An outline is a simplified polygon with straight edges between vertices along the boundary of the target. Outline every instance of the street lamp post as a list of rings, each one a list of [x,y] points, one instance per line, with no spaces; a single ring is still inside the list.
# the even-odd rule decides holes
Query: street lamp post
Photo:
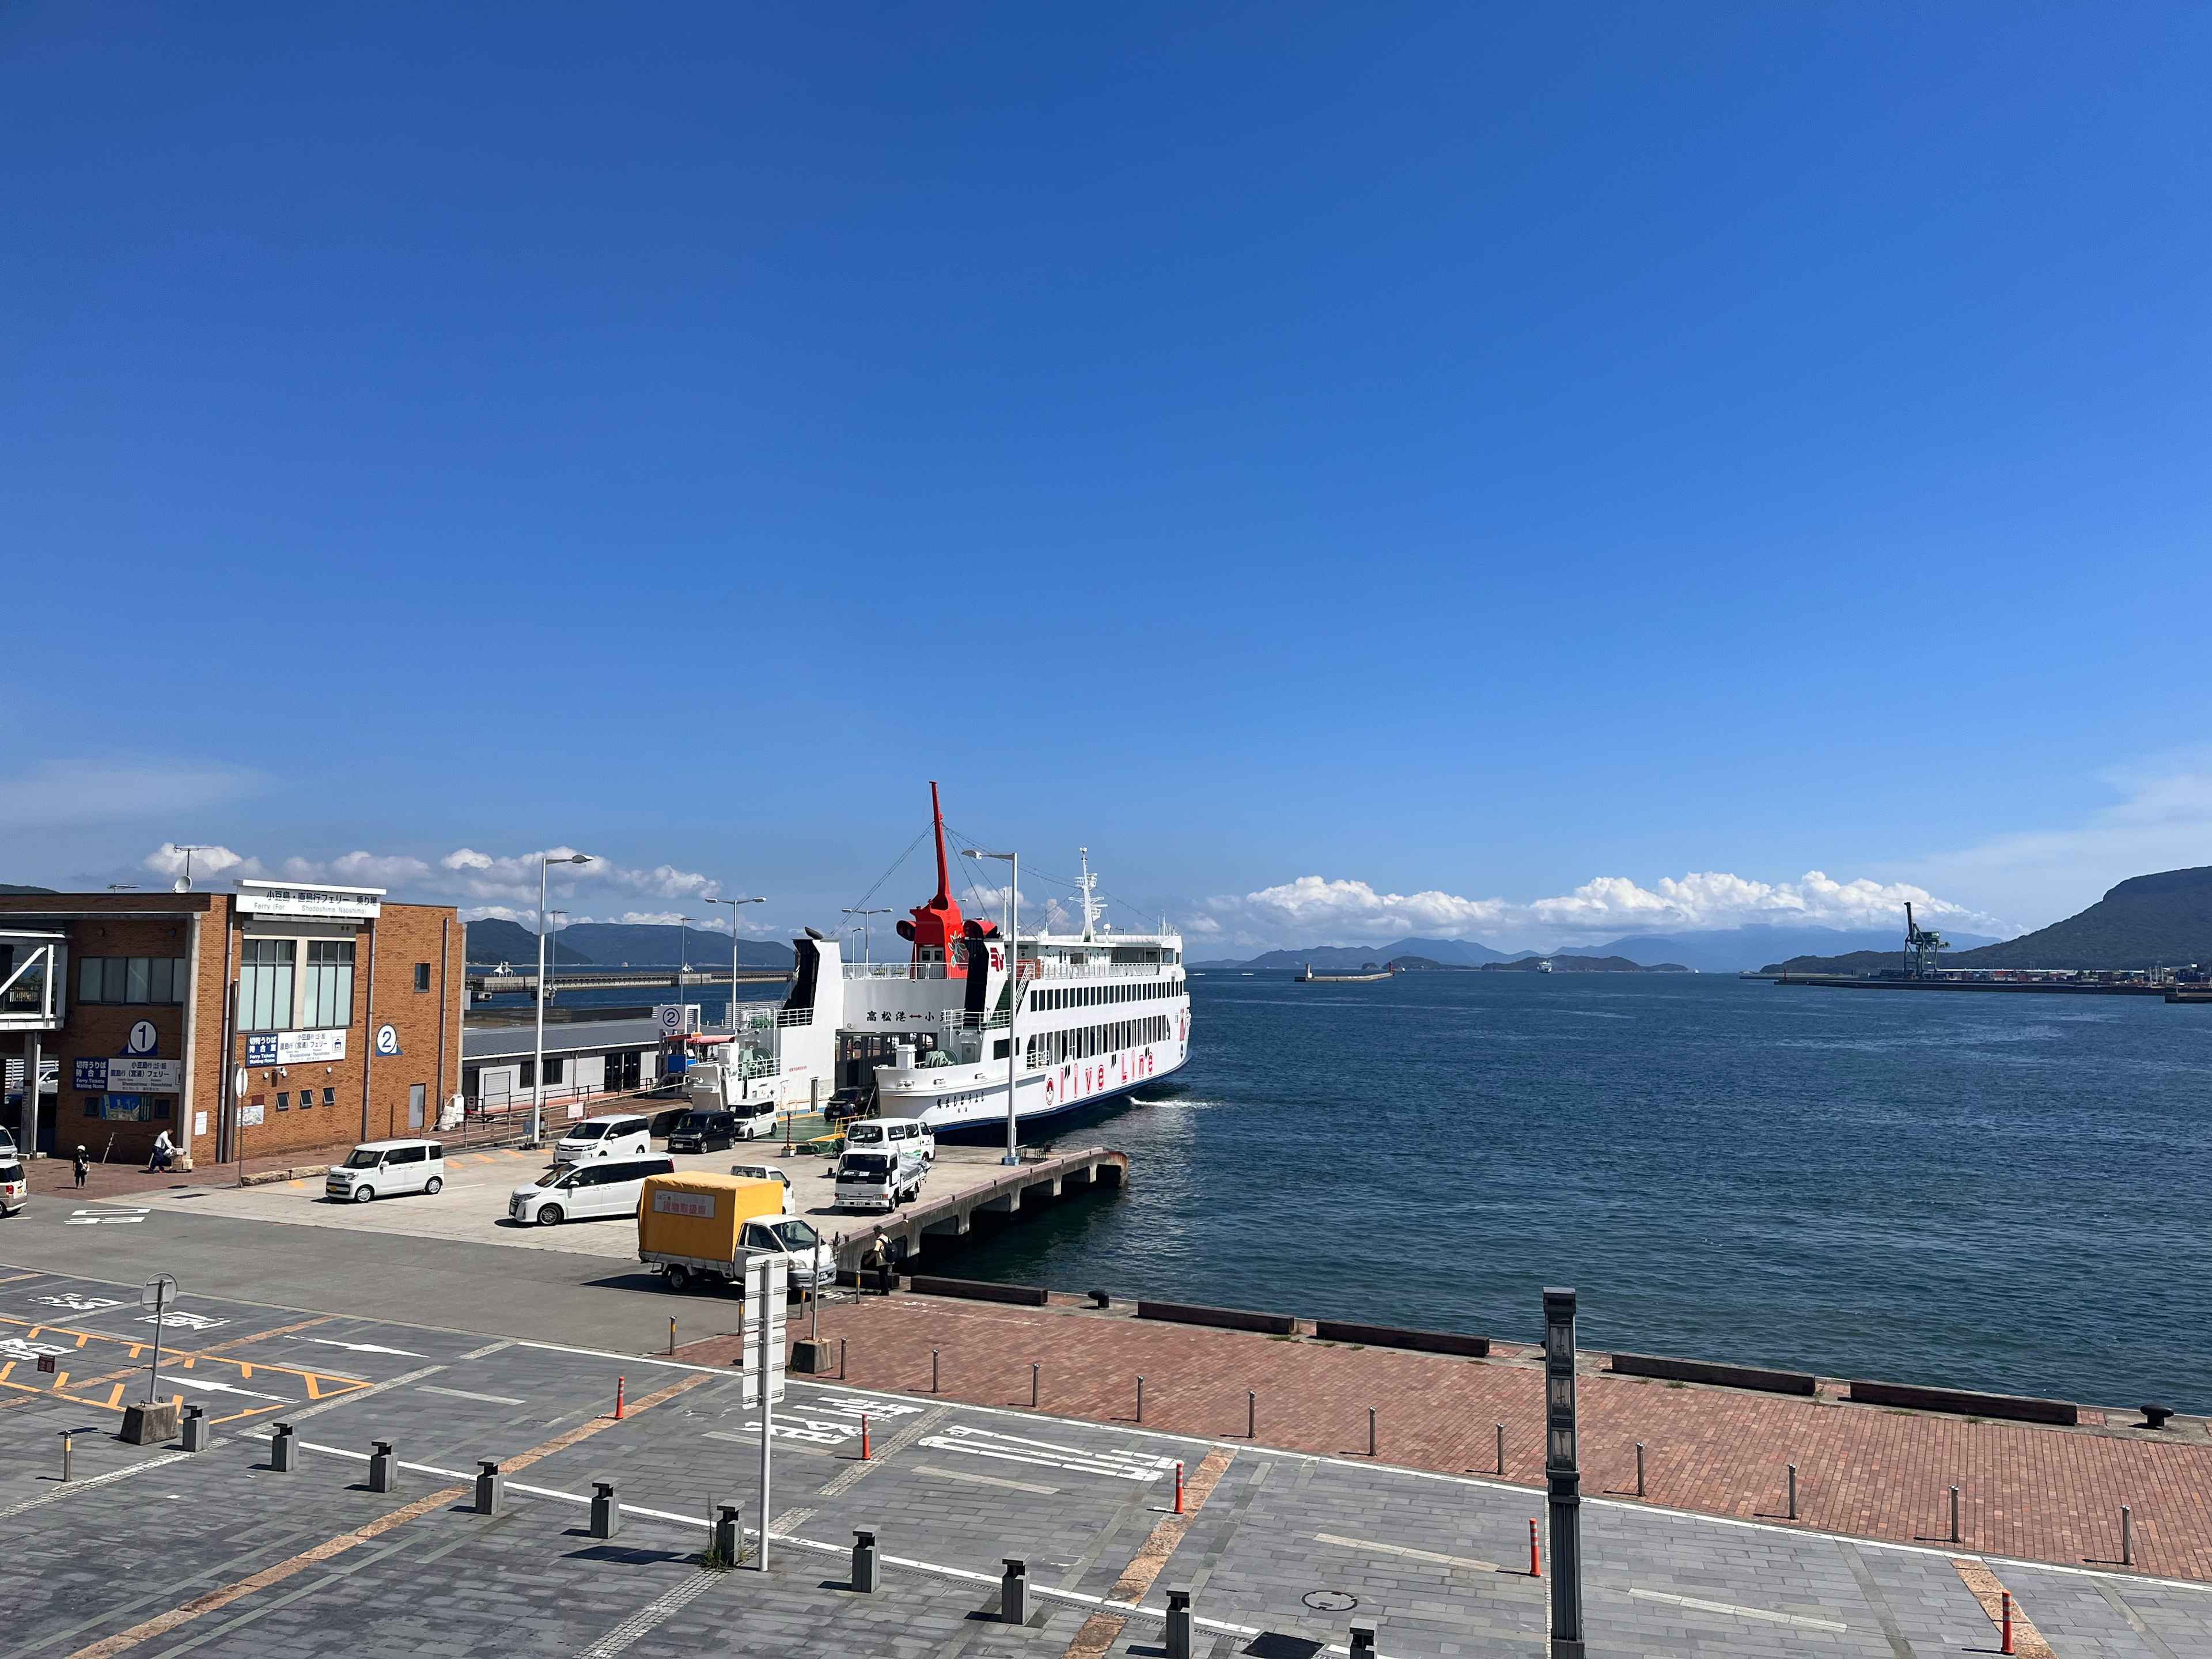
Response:
[[[744,905],[767,902],[763,896],[741,899],[710,899],[706,902],[730,906],[732,910],[732,939],[730,997],[726,1015],[726,1022],[734,1039],[737,1029],[735,1021],[736,987],[738,980],[739,954],[738,933],[738,908]]]
[[[1006,937],[1008,984],[1006,1150],[1001,1163],[1006,1165],[1018,1165],[1016,1081],[1018,1054],[1016,1044],[1016,1015],[1021,994],[1018,945],[1018,852],[999,853],[963,848],[963,855],[975,859],[992,858],[1010,863]]]
[[[843,914],[860,915],[863,919],[861,927],[864,936],[864,963],[872,963],[867,919],[875,915],[893,913],[890,908],[870,908],[847,907],[842,909]]]
[[[1547,1427],[1546,1469],[1553,1571],[1550,1653],[1553,1659],[1584,1659],[1580,1567],[1578,1468],[1575,1387],[1576,1292],[1572,1288],[1546,1287],[1542,1293],[1544,1316]]]
[[[544,1097],[544,1017],[547,969],[546,953],[547,882],[550,866],[555,863],[582,865],[593,861],[589,854],[574,854],[568,855],[541,855],[541,887],[538,910],[538,960],[535,994],[535,1055],[532,1089],[533,1097],[532,1139],[533,1146],[541,1139]]]

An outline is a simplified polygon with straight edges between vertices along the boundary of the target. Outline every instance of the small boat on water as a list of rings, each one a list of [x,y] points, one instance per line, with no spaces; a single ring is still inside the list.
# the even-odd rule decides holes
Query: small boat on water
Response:
[[[1316,973],[1309,963],[1293,980],[1298,983],[1358,983],[1381,981],[1391,978],[1397,970],[1392,967],[1378,967],[1369,963],[1362,972]]]

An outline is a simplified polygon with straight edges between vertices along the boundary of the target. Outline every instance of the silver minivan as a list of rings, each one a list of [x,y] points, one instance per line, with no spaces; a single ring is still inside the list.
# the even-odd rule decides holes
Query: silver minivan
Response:
[[[366,1202],[376,1197],[413,1193],[436,1194],[443,1186],[443,1146],[432,1140],[410,1139],[365,1143],[357,1146],[343,1164],[332,1165],[326,1173],[325,1197],[343,1201]]]

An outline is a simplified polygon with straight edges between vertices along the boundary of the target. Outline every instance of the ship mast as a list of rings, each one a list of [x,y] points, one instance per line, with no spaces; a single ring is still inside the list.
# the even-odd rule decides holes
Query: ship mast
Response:
[[[1087,848],[1079,848],[1082,872],[1077,885],[1081,896],[1080,901],[1083,916],[1082,939],[1087,943],[1094,940],[1095,929],[1100,909],[1094,896],[1098,878],[1088,869]]]

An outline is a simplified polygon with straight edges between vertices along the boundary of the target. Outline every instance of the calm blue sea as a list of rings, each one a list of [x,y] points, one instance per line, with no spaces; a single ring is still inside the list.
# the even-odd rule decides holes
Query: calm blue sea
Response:
[[[973,1246],[944,1270],[1024,1282],[1522,1337],[1535,1334],[1540,1285],[1578,1287],[1584,1344],[2094,1401],[2212,1409],[2212,1009],[2139,999],[1820,991],[1704,975],[1414,975],[1368,986],[1297,986],[1281,975],[1194,979],[1195,1058],[1179,1077],[1079,1131],[1131,1153],[1133,1181],[1123,1195],[1080,1199]]]

